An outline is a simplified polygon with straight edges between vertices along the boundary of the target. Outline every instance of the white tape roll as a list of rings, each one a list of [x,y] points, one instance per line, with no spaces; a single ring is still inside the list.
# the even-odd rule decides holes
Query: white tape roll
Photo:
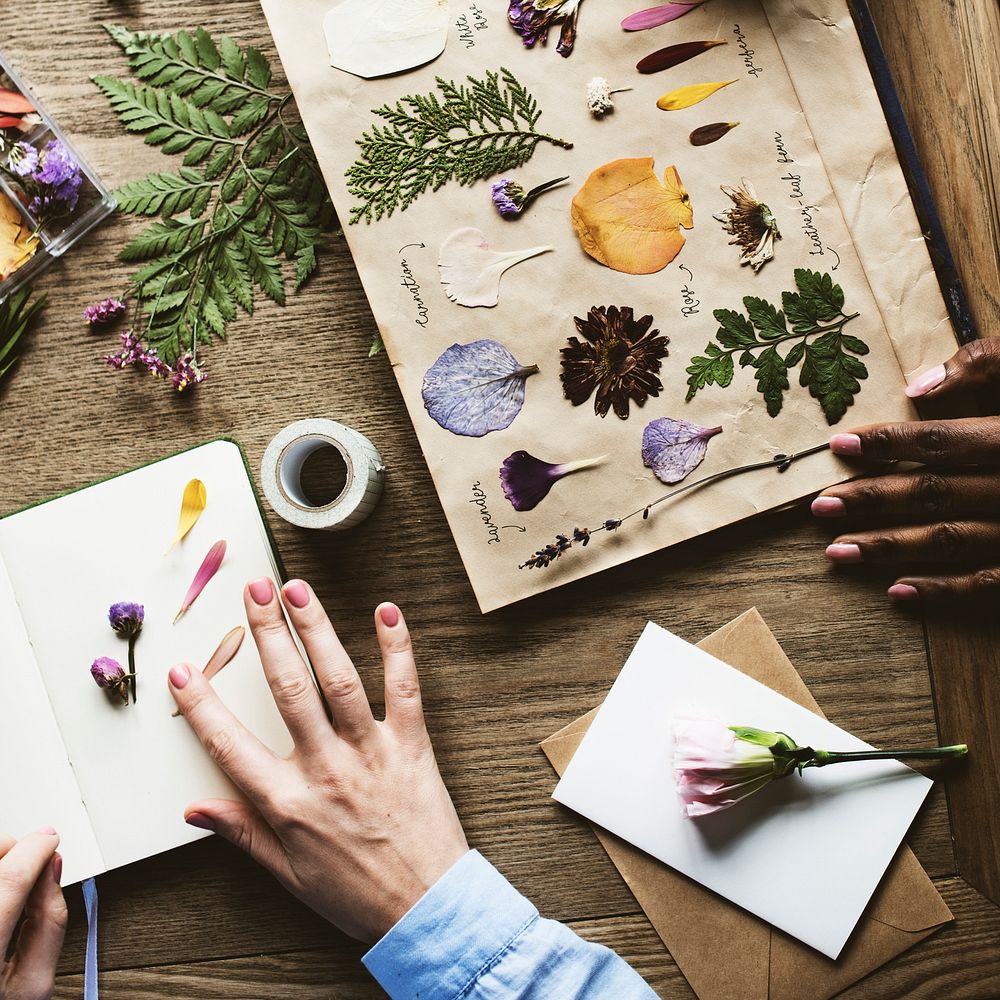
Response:
[[[350,428],[330,419],[316,418],[301,420],[288,425],[273,438],[264,454],[261,471],[265,494],[274,511],[285,520],[298,526],[330,530],[344,530],[360,524],[375,508],[383,490],[385,465],[378,451],[365,436]],[[346,467],[346,483],[338,495],[324,506],[314,506],[306,496],[302,486],[302,469],[308,457],[318,450],[332,446],[340,452]]]

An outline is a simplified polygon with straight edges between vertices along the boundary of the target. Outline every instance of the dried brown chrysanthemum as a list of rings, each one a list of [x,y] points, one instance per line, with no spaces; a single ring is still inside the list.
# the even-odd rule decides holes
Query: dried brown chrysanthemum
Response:
[[[720,188],[734,202],[734,207],[727,212],[714,215],[715,219],[723,224],[726,231],[735,237],[728,243],[742,247],[741,264],[750,264],[756,274],[773,256],[773,242],[781,237],[775,218],[768,206],[760,202],[750,181],[744,178],[739,189],[724,185]]]
[[[565,396],[575,405],[583,404],[596,389],[594,408],[597,415],[604,417],[610,408],[623,420],[629,416],[630,399],[641,407],[649,396],[657,397],[663,386],[656,374],[661,368],[661,359],[667,356],[669,338],[650,328],[654,319],[648,315],[635,320],[632,307],[601,306],[591,308],[585,320],[574,316],[577,329],[586,341],[570,336],[567,347],[562,348],[561,377]]]

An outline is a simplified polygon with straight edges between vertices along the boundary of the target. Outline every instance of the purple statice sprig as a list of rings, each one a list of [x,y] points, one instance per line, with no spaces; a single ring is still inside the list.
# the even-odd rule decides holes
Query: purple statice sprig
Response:
[[[766,468],[776,468],[779,473],[785,473],[795,461],[829,449],[829,442],[788,455],[780,453],[769,460],[731,468],[703,477],[667,493],[648,504],[618,518],[607,518],[597,529],[574,528],[571,535],[559,534],[553,542],[538,550],[524,562],[518,568],[546,568],[578,542],[584,549],[599,531],[611,532],[616,531],[627,521],[641,515],[643,520],[649,519],[652,508],[687,491],[736,475]]]
[[[127,304],[125,300],[112,297],[108,297],[98,302],[86,307],[84,311],[84,319],[92,326],[98,326],[110,323],[124,315],[127,310]]]
[[[104,362],[113,370],[121,370],[133,367],[144,370],[156,378],[169,382],[176,391],[181,392],[190,386],[199,384],[205,381],[209,375],[196,365],[194,356],[190,351],[178,358],[174,365],[170,365],[160,357],[156,348],[144,344],[141,338],[131,330],[124,330],[120,335],[122,347],[118,352],[104,357]]]
[[[34,173],[38,167],[39,161],[39,155],[37,149],[24,141],[13,144],[8,154],[7,166],[10,171],[19,177],[26,177]]]
[[[527,191],[513,179],[505,178],[493,184],[491,190],[491,199],[500,216],[506,219],[517,218],[543,193],[569,180],[568,176],[563,176],[543,183]]]
[[[61,139],[51,139],[38,156],[38,166],[29,176],[32,197],[28,209],[37,216],[49,218],[71,212],[76,208],[83,179],[80,165]]]

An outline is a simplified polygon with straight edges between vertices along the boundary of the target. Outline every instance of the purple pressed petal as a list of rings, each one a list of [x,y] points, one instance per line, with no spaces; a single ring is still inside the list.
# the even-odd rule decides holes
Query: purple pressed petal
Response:
[[[694,3],[669,3],[641,10],[625,18],[621,23],[622,30],[633,31],[645,30],[674,20],[688,13],[701,5],[701,1]]]
[[[458,435],[477,437],[506,428],[518,414],[523,404],[526,378],[538,371],[537,366],[522,366],[504,346],[495,340],[483,339],[465,345],[455,344],[443,352],[424,376],[422,394],[426,411],[440,426]]]
[[[709,439],[722,431],[722,427],[706,428],[687,421],[664,417],[651,421],[643,432],[642,455],[644,465],[652,469],[658,478],[665,483],[672,484],[682,480],[701,464],[706,454]]]
[[[225,540],[220,540],[213,545],[206,555],[193,580],[183,600],[181,608],[174,620],[174,625],[183,616],[195,601],[205,587],[218,571],[221,566],[226,554],[227,544]]]
[[[543,500],[558,480],[573,473],[600,463],[604,458],[585,459],[559,464],[544,462],[522,450],[513,453],[505,459],[500,469],[500,478],[504,494],[517,512],[531,510]]]

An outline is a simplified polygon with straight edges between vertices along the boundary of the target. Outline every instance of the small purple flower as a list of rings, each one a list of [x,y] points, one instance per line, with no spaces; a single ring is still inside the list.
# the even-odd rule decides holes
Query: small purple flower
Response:
[[[521,200],[525,193],[524,189],[513,180],[506,178],[492,185],[491,197],[494,204],[501,216],[507,218],[519,215],[522,210]]]
[[[65,211],[72,211],[76,206],[82,181],[81,167],[64,144],[59,139],[53,139],[47,143],[41,157],[41,166],[32,175],[32,179],[48,189],[43,195],[37,196],[32,200],[32,204],[39,203],[35,211],[51,206],[56,202],[62,202]]]
[[[182,392],[190,385],[197,385],[206,380],[207,374],[196,367],[193,363],[193,357],[192,353],[187,353],[177,360],[170,382],[178,392]]]
[[[129,676],[119,662],[109,657],[99,657],[91,664],[91,675],[98,686],[112,696],[120,697],[123,703],[127,705],[129,696]]]
[[[109,623],[114,631],[127,637],[135,636],[141,631],[144,619],[144,605],[132,602],[119,602],[111,605],[108,614]]]
[[[111,297],[109,297],[97,303],[86,307],[84,311],[84,318],[91,325],[102,325],[110,322],[125,314],[127,307],[126,301]]]
[[[602,458],[580,460],[561,464],[553,464],[540,460],[522,450],[513,453],[505,459],[500,469],[500,479],[504,494],[517,512],[531,510],[543,500],[557,481],[567,475],[598,464]]]
[[[546,191],[566,181],[569,177],[561,177],[546,182],[527,191],[517,182],[509,178],[505,178],[493,184],[491,190],[491,199],[499,214],[506,219],[517,218],[540,195]]]
[[[38,151],[32,146],[23,142],[18,142],[11,149],[8,159],[8,167],[16,175],[24,177],[34,172],[38,166],[39,158]]]
[[[525,47],[530,48],[540,41],[542,45],[546,44],[549,30],[559,21],[563,21],[557,46],[557,52],[565,58],[571,54],[575,41],[579,7],[582,0],[552,0],[540,10],[536,5],[537,0],[509,0],[508,13],[508,20],[511,26],[520,36]]]
[[[146,368],[149,373],[155,377],[163,380],[172,374],[173,370],[168,364],[159,357],[158,352],[156,348],[147,348],[138,356],[137,363]]]
[[[140,338],[130,330],[121,331],[120,336],[122,347],[119,352],[104,357],[105,363],[114,370],[120,370],[139,362],[143,356],[143,346]]]

